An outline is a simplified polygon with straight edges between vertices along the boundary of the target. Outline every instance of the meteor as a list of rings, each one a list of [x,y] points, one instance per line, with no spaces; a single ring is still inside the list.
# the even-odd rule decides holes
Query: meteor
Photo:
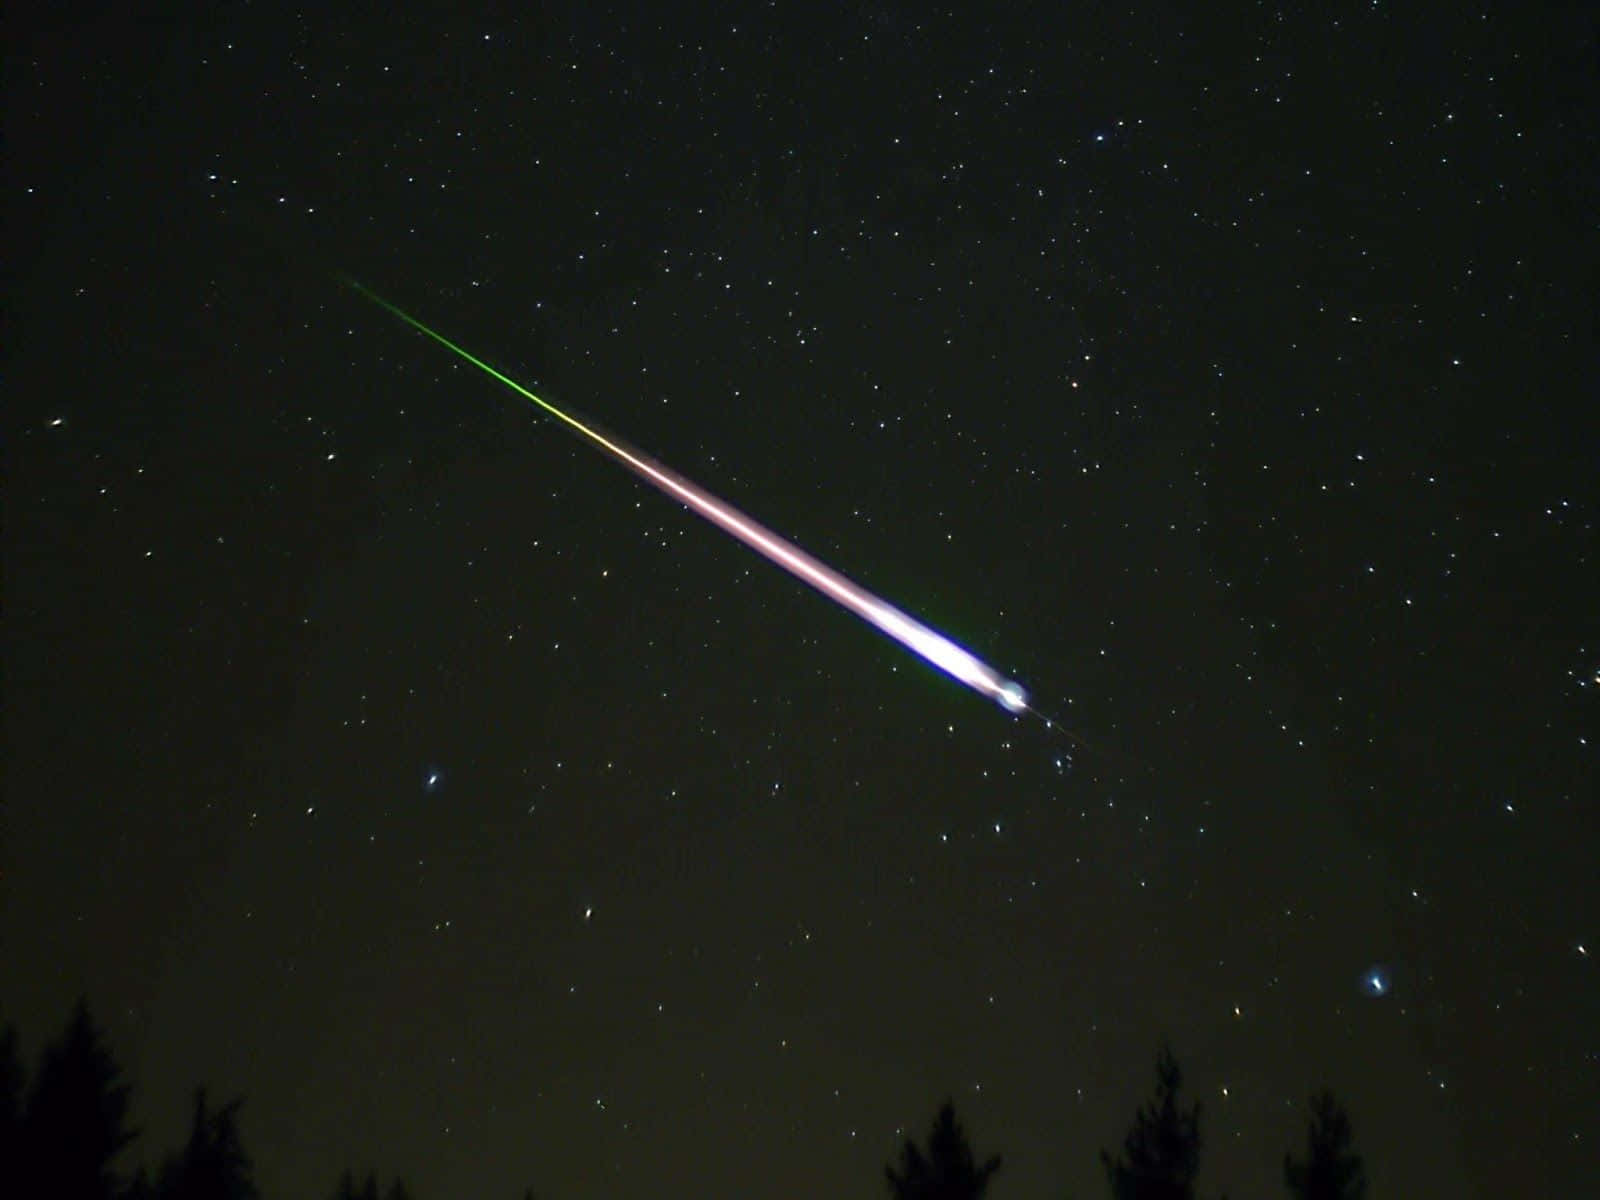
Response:
[[[1023,688],[957,644],[907,615],[704,489],[624,443],[585,425],[356,281],[347,277],[344,282],[362,295],[560,421],[662,491],[895,640],[958,681],[1015,715],[1033,711]]]

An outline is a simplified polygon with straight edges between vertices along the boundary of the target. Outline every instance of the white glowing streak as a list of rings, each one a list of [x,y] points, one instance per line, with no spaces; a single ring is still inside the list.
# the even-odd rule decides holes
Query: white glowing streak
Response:
[[[778,565],[854,613],[952,677],[1014,713],[1025,710],[1027,697],[1020,687],[958,645],[879,598],[725,502],[667,468],[587,428],[583,431],[642,477]]]

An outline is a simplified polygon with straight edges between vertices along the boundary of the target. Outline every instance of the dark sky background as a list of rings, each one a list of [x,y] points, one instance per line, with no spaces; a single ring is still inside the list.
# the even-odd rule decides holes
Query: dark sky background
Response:
[[[1006,1154],[994,1198],[1104,1194],[1097,1149],[1118,1146],[1168,1034],[1204,1111],[1203,1190],[1274,1196],[1314,1087],[1330,1084],[1349,1107],[1376,1197],[1576,1195],[1600,1178],[1597,463],[1595,22],[1588,5],[979,5],[777,4],[705,19],[668,6],[201,6],[139,21],[101,11],[14,15],[6,44],[5,598],[4,1009],[32,1055],[84,993],[135,1083],[146,1160],[180,1139],[194,1084],[247,1097],[241,1127],[268,1197],[324,1195],[346,1165],[404,1174],[420,1196],[876,1196],[884,1164],[950,1094],[980,1151]],[[559,404],[587,414],[1019,679],[1093,751],[965,691],[344,287],[346,271]]]

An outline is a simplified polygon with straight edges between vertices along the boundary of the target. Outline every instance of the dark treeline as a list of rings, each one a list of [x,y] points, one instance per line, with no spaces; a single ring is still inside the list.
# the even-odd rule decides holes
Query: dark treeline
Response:
[[[202,1088],[196,1090],[187,1141],[163,1155],[153,1170],[141,1165],[129,1175],[116,1166],[139,1136],[129,1124],[130,1089],[83,1001],[78,1002],[63,1032],[43,1050],[31,1079],[22,1063],[16,1029],[8,1026],[0,1037],[0,1196],[38,1200],[262,1200],[237,1125],[242,1098],[214,1106]],[[1182,1072],[1171,1048],[1163,1043],[1157,1056],[1155,1095],[1136,1112],[1118,1154],[1103,1150],[1100,1156],[1110,1200],[1200,1200],[1196,1184],[1203,1145],[1200,1104],[1182,1099]],[[924,1148],[910,1139],[884,1171],[891,1200],[981,1200],[1003,1167],[1002,1155],[990,1155],[980,1162],[957,1119],[953,1103],[946,1101],[935,1117]],[[1304,1159],[1284,1156],[1284,1187],[1291,1200],[1363,1200],[1367,1189],[1362,1159],[1353,1152],[1350,1119],[1335,1097],[1325,1089],[1312,1097]],[[345,1172],[324,1194],[332,1200],[416,1200],[402,1179],[383,1186],[377,1174]],[[531,1188],[521,1200],[535,1200]]]
[[[1164,1043],[1157,1054],[1155,1096],[1137,1111],[1118,1155],[1102,1150],[1100,1156],[1111,1200],[1198,1200],[1197,1177],[1203,1143],[1199,1102],[1185,1106],[1181,1097],[1182,1073],[1172,1049]],[[948,1099],[936,1116],[924,1153],[909,1139],[903,1147],[898,1165],[885,1168],[892,1200],[981,1200],[1002,1165],[1002,1156],[990,1156],[981,1167],[956,1118],[953,1105]],[[1351,1128],[1347,1115],[1332,1093],[1324,1089],[1312,1098],[1305,1160],[1284,1156],[1284,1185],[1291,1200],[1363,1200],[1367,1190],[1362,1159],[1353,1153]]]

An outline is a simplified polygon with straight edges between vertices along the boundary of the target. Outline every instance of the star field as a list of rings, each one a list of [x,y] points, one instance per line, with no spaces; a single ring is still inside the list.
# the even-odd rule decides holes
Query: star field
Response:
[[[1600,1175],[1595,730],[1600,694],[1594,397],[1595,21],[1584,9],[1233,6],[1199,12],[765,5],[726,19],[587,5],[297,15],[245,5],[156,20],[29,15],[7,54],[7,196],[13,240],[6,457],[6,783],[0,842],[4,1009],[31,1054],[84,994],[133,1080],[146,1153],[179,1141],[195,1083],[234,1096],[264,1196],[327,1194],[347,1166],[403,1175],[417,1195],[881,1195],[883,1165],[949,1094],[981,1150],[1005,1153],[991,1196],[1099,1194],[1098,1148],[1118,1145],[1167,1034],[1204,1109],[1203,1191],[1276,1195],[1312,1090],[1327,1083],[1348,1106],[1375,1196],[1573,1195]],[[1066,734],[984,703],[337,283],[347,271],[509,375],[700,484],[1018,680]]]

